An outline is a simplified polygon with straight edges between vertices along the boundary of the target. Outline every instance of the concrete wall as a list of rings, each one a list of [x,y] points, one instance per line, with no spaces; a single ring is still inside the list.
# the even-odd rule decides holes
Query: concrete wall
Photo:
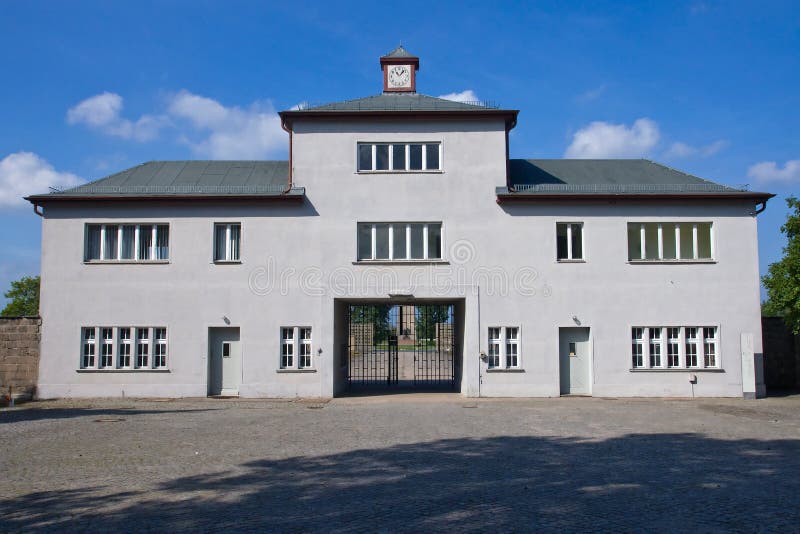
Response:
[[[38,317],[0,317],[0,395],[4,396],[10,393],[14,398],[32,398],[36,393],[40,354],[40,336],[42,320]]]
[[[334,320],[334,309],[349,301],[387,300],[390,294],[410,293],[419,300],[459,302],[457,334],[461,344],[461,392],[469,396],[559,396],[558,328],[576,326],[573,316],[592,331],[592,394],[620,396],[741,396],[743,392],[741,334],[753,334],[755,353],[761,354],[758,273],[757,226],[752,203],[742,201],[652,204],[631,202],[554,203],[510,206],[497,204],[493,188],[505,184],[505,129],[502,121],[305,123],[294,126],[294,182],[307,188],[307,201],[301,206],[249,203],[179,203],[55,206],[46,209],[43,227],[42,281],[43,353],[40,387],[42,396],[205,396],[207,384],[207,328],[215,326],[237,326],[241,328],[243,369],[241,396],[330,396],[342,389],[340,342],[345,326]],[[169,371],[164,373],[79,371],[80,326],[129,326],[167,326],[169,338]],[[721,371],[631,371],[630,344],[631,326],[719,326]],[[170,263],[161,265],[83,264],[82,247],[86,222],[161,222],[170,224]],[[715,262],[644,265],[627,262],[627,226],[628,221],[713,222]],[[444,261],[389,265],[356,262],[356,223],[361,222],[442,222]],[[418,174],[357,174],[355,162],[357,141],[441,141],[443,172]],[[314,339],[315,373],[278,373],[280,326],[312,326]],[[519,326],[522,373],[488,373],[479,353],[486,351],[489,326]],[[222,266],[212,262],[213,222],[242,222],[242,263]],[[556,262],[556,222],[584,222],[585,263]],[[689,374],[697,374],[697,384],[689,383]]]

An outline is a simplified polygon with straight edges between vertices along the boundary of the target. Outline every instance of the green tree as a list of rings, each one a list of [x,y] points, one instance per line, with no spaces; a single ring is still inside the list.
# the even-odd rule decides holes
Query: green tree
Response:
[[[763,315],[773,315],[782,316],[787,324],[796,334],[800,334],[800,200],[793,196],[785,199],[790,210],[785,223],[781,228],[781,232],[786,234],[788,243],[784,249],[784,257],[779,261],[770,265],[768,273],[762,277],[762,282],[767,290],[768,300],[763,304],[762,311]]]
[[[373,343],[377,345],[387,340],[391,329],[390,322],[390,317],[391,305],[352,305],[350,308],[351,322],[361,324],[373,324],[373,334],[374,338]]]
[[[11,289],[4,294],[10,301],[3,310],[0,315],[5,316],[35,316],[39,314],[39,306],[40,276],[31,277],[26,276],[11,283]]]
[[[416,337],[418,343],[424,340],[432,341],[436,336],[436,323],[447,323],[449,319],[449,306],[445,305],[420,305],[416,307]]]

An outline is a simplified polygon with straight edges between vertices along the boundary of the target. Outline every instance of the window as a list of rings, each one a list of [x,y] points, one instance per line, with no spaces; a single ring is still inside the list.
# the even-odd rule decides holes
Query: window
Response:
[[[131,328],[119,328],[119,348],[118,352],[119,356],[119,368],[129,368],[131,365]]]
[[[663,223],[628,223],[628,260],[633,261],[685,261],[712,260],[714,256],[713,243],[712,223],[707,222],[678,223],[672,222]]]
[[[136,368],[147,368],[149,361],[149,332],[147,328],[136,328],[137,336],[137,351]]]
[[[214,262],[238,262],[240,259],[240,249],[241,227],[241,223],[221,223],[215,225]]]
[[[519,368],[520,364],[519,339],[519,327],[489,327],[488,332],[488,362],[489,368],[504,369]]]
[[[312,360],[311,347],[311,328],[299,328],[300,338],[300,346],[298,368],[310,368]]]
[[[167,349],[166,328],[153,328],[155,340],[153,360],[153,368],[162,368],[166,367]]]
[[[717,367],[716,356],[717,348],[716,329],[715,327],[703,327],[704,367]]]
[[[661,367],[661,351],[662,345],[661,332],[661,328],[657,327],[655,328],[649,328],[649,347],[650,367]]]
[[[359,261],[381,260],[385,261],[438,260],[442,259],[442,223],[357,223],[357,257]]]
[[[141,370],[156,369],[163,369],[167,367],[167,329],[163,327],[83,327],[80,369],[127,370],[133,368]],[[135,359],[131,359],[135,349]],[[115,346],[117,355],[115,360]]]
[[[640,368],[644,366],[644,328],[632,328],[632,368]]]
[[[85,261],[167,261],[169,257],[169,226],[165,224],[148,224],[144,225],[130,224],[90,224],[86,226]]]
[[[113,328],[101,328],[101,332],[102,342],[101,349],[100,368],[113,368],[114,364],[113,357]]]
[[[582,223],[557,223],[557,259],[560,261],[579,260],[583,260]]]
[[[672,328],[667,328],[667,367],[680,367],[680,328],[670,327]]]
[[[691,327],[693,328],[686,328],[685,332],[686,366],[689,367],[698,367],[698,361],[697,357],[698,353],[698,344],[699,342],[697,334],[697,328]]]
[[[95,366],[96,350],[96,330],[93,326],[89,328],[83,328],[83,342],[81,366],[83,368],[92,368]]]
[[[632,368],[677,369],[689,368],[700,369],[706,368],[711,369],[719,368],[718,355],[718,327],[698,327],[632,327]],[[697,355],[702,353],[703,357],[701,366]],[[662,357],[666,353],[666,360]]]
[[[312,329],[309,327],[281,327],[281,358],[280,365],[281,369],[309,369],[313,367],[312,336]]]
[[[357,168],[359,172],[400,172],[433,171],[441,170],[441,142],[431,143],[359,143],[357,150]]]

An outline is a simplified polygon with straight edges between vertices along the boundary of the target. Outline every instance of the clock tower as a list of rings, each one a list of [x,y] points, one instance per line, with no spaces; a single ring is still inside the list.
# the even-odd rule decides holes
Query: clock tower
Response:
[[[399,46],[388,54],[381,57],[380,62],[383,73],[383,88],[384,92],[416,92],[416,72],[419,68],[419,58],[411,54],[401,46]]]

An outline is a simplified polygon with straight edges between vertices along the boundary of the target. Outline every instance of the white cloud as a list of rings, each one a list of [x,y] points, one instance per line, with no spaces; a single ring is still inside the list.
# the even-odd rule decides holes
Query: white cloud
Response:
[[[623,124],[615,124],[599,121],[593,122],[576,132],[571,143],[565,153],[565,157],[572,158],[619,158],[642,157],[648,154],[656,145],[660,138],[660,134],[658,124],[649,118],[640,118],[629,127]]]
[[[608,85],[604,84],[594,88],[586,91],[575,98],[576,102],[584,104],[596,100],[606,91]]]
[[[468,89],[461,92],[455,93],[450,93],[443,95],[441,95],[437,98],[459,102],[467,102],[465,103],[480,102],[478,97],[472,89]]]
[[[212,99],[183,90],[174,96],[169,102],[168,111],[171,117],[187,122],[190,130],[181,134],[180,140],[190,146],[199,155],[216,159],[236,159],[263,158],[283,150],[287,143],[286,135],[280,125],[280,119],[272,106],[269,102],[256,102],[246,109],[235,106],[227,107]]]
[[[673,159],[684,158],[696,156],[703,157],[709,157],[719,152],[728,146],[728,142],[724,140],[718,140],[706,145],[699,147],[695,147],[682,142],[674,142],[664,154],[664,158]]]
[[[8,155],[0,161],[0,206],[17,206],[25,203],[22,197],[32,194],[47,192],[49,187],[64,188],[76,186],[83,182],[78,176],[70,173],[56,171],[51,164],[36,154],[29,152],[19,152]]]
[[[747,174],[749,177],[754,178],[761,183],[775,182],[778,183],[790,184],[800,182],[800,160],[788,160],[781,169],[775,161],[766,161],[755,164],[749,167]]]
[[[85,99],[67,111],[67,122],[72,125],[77,124],[84,124],[105,134],[138,141],[148,141],[157,137],[161,128],[166,125],[166,118],[162,116],[144,115],[135,121],[120,117],[123,106],[123,99],[119,94],[105,92]]]

